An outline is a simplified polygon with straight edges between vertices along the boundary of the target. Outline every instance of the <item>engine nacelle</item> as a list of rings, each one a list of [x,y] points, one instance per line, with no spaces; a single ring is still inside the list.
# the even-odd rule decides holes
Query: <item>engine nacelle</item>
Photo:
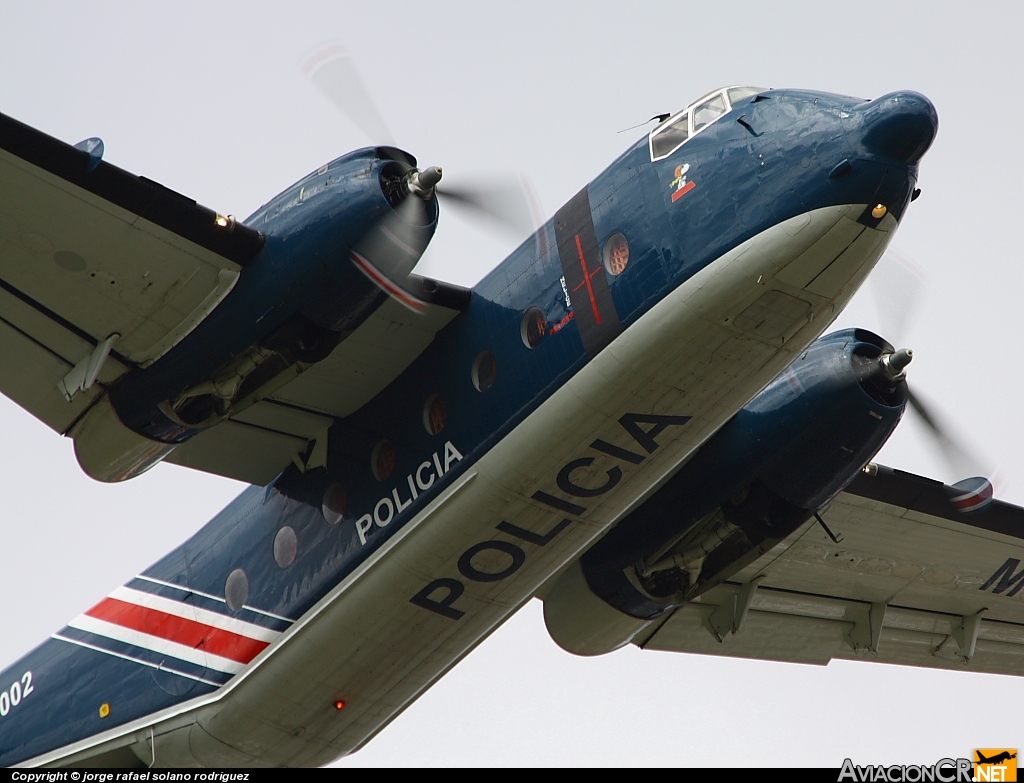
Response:
[[[843,330],[820,339],[711,438],[662,488],[624,518],[559,579],[545,600],[545,618],[551,638],[570,652],[593,656],[626,645],[649,622],[729,578],[787,537],[849,484],[888,439],[904,412],[907,394],[900,361],[893,361],[893,346],[865,330]]]
[[[414,158],[392,147],[358,150],[328,164],[286,190],[246,221],[266,233],[266,244],[260,254],[243,269],[231,293],[188,335],[153,364],[129,371],[71,431],[79,464],[87,474],[101,481],[120,481],[138,475],[167,456],[177,445],[243,411],[325,357],[386,300],[385,287],[356,262],[357,251],[373,239],[379,252],[410,255],[392,260],[406,276],[430,240],[437,226],[438,210],[432,191],[409,191],[419,180]],[[433,299],[429,281],[411,275],[405,288],[414,301]]]

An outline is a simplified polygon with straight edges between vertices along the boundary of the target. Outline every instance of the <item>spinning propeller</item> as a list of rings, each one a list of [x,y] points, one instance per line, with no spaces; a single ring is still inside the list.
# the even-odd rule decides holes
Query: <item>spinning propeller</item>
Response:
[[[932,434],[943,456],[956,474],[970,476],[951,485],[961,493],[953,497],[952,501],[960,511],[966,512],[984,509],[993,499],[994,489],[991,481],[985,477],[990,471],[984,470],[979,463],[951,433],[950,429],[908,388],[908,402]]]
[[[954,433],[953,429],[936,412],[931,403],[924,402],[920,394],[913,391],[907,386],[907,402],[934,439],[943,457],[956,476],[970,476],[951,485],[959,493],[950,498],[961,513],[982,510],[992,502],[994,491],[993,484],[987,476],[991,474]],[[872,290],[882,318],[891,322],[886,326],[887,332],[898,339],[911,318],[913,310],[922,297],[925,281],[923,273],[911,262],[900,254],[890,251],[884,257],[892,263],[882,266],[872,276]],[[913,358],[913,352],[904,348],[883,357],[883,363],[894,380],[905,380],[904,370]]]
[[[525,194],[525,183],[491,181],[484,185],[463,185],[447,188],[438,187],[443,172],[440,167],[433,166],[421,170],[413,168],[398,183],[392,210],[366,233],[353,250],[352,261],[381,289],[410,308],[422,312],[426,305],[410,291],[409,276],[425,251],[432,233],[423,229],[434,222],[430,202],[437,194],[453,206],[521,238],[533,232],[539,222]],[[341,44],[331,44],[320,49],[305,60],[301,69],[317,88],[344,114],[373,140],[391,144],[393,137],[358,72],[353,59]]]

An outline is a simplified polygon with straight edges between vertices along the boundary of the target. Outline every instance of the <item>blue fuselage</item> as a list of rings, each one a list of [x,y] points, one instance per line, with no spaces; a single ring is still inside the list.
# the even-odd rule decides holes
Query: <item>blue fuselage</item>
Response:
[[[474,288],[471,302],[400,377],[363,408],[331,426],[328,467],[304,472],[290,467],[268,487],[250,487],[183,545],[143,572],[128,587],[241,619],[276,632],[288,628],[592,359],[596,353],[694,274],[753,236],[794,216],[832,205],[868,204],[860,222],[876,225],[870,208],[881,203],[899,220],[915,190],[920,149],[901,140],[914,135],[905,128],[928,123],[934,112],[922,97],[907,92],[872,101],[794,90],[747,98],[667,158],[652,163],[647,135],[631,147]],[[371,149],[342,157],[272,201],[248,221],[268,235],[265,249],[243,272],[235,290],[209,318],[159,362],[114,390],[114,404],[126,425],[151,436],[176,437],[151,415],[157,402],[199,380],[209,367],[223,363],[296,313],[326,323],[332,319],[323,302],[343,299],[351,312],[369,313],[382,296],[352,268],[347,256],[357,231],[387,206],[378,192],[367,196],[381,162]],[[0,689],[31,672],[34,691],[0,720],[0,765],[11,765],[216,689],[235,675],[196,664],[168,664],[158,655],[69,626],[0,674]],[[613,277],[602,263],[603,245],[615,233],[628,238],[629,266]],[[241,568],[248,586],[240,613],[232,615],[224,600],[227,577]],[[440,432],[430,435],[424,421],[424,405],[434,395],[442,395],[448,414]],[[493,385],[481,392],[474,382],[474,363],[487,350],[498,368]],[[532,306],[543,314],[543,336],[533,349],[524,340],[523,317]],[[393,447],[393,465],[384,481],[375,477],[371,456],[383,440]],[[274,551],[285,526],[294,533],[295,554],[284,568]],[[690,190],[675,198],[679,168],[686,163]],[[323,507],[327,496],[334,498],[331,520]],[[114,705],[106,718],[97,711],[103,702]],[[934,134],[934,123],[917,134]]]

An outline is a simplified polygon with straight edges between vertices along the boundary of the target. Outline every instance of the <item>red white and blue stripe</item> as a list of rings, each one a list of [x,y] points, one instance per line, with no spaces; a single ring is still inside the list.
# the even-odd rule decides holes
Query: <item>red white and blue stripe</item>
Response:
[[[950,498],[958,510],[964,513],[978,512],[985,509],[993,502],[994,490],[992,483],[985,477],[973,477],[958,482],[952,485],[953,489],[960,492]]]
[[[232,614],[223,599],[141,575],[127,585],[116,590],[53,636],[57,639],[211,685],[221,685],[239,672],[277,639],[292,622],[289,618],[247,607]]]

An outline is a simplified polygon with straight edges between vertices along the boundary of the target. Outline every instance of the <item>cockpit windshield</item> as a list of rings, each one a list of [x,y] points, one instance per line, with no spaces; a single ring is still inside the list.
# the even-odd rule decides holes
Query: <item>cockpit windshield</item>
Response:
[[[764,88],[745,86],[731,87],[727,91],[730,102],[734,105],[743,99],[768,91]]]
[[[650,147],[652,162],[669,156],[690,139],[730,111],[733,105],[746,98],[764,91],[763,89],[754,87],[735,86],[717,90],[704,96],[681,112],[668,119],[650,133]]]
[[[725,97],[722,95],[716,95],[698,105],[692,110],[694,133],[698,133],[728,111]]]

